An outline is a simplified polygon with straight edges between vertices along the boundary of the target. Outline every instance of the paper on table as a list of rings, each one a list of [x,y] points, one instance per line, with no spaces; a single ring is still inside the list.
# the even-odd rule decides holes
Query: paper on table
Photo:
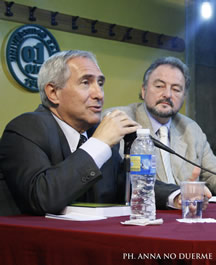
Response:
[[[175,219],[179,222],[186,223],[216,223],[216,219],[210,218],[203,218],[197,219],[199,218],[195,219],[189,218],[187,219]]]
[[[216,196],[212,196],[209,200],[209,202],[216,202]]]
[[[121,224],[126,225],[136,225],[141,226],[152,225],[156,225],[163,224],[163,219],[159,218],[161,219],[152,220],[144,219],[139,219],[129,220],[122,222],[121,223]]]
[[[63,215],[46,214],[45,217],[48,218],[59,219],[63,220],[80,221],[89,221],[100,220],[107,219],[107,218],[103,216],[99,216],[87,215],[76,213],[71,213],[66,215],[62,214]]]

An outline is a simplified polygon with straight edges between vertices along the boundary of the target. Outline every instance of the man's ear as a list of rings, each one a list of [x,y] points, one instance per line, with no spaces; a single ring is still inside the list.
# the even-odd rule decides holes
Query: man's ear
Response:
[[[59,102],[57,90],[52,84],[47,84],[45,88],[45,92],[49,100],[50,101],[55,104],[59,104]]]
[[[141,93],[140,93],[143,100],[144,100],[144,98],[146,90],[143,84],[142,86]]]

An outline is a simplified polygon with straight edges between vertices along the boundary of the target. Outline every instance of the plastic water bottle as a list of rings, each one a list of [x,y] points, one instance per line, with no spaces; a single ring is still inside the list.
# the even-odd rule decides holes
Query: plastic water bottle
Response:
[[[150,137],[150,129],[137,129],[137,137],[132,144],[130,154],[130,174],[132,186],[132,191],[130,204],[131,206],[131,214],[130,219],[144,219],[155,220],[156,216],[155,198],[154,187],[155,182],[156,178],[156,163],[155,148],[153,143]]]

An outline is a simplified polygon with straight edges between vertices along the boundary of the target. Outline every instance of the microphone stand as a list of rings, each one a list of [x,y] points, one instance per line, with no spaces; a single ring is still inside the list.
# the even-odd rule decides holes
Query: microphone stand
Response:
[[[125,170],[126,178],[125,193],[125,205],[128,206],[130,205],[130,156],[129,154],[125,154],[124,162]]]

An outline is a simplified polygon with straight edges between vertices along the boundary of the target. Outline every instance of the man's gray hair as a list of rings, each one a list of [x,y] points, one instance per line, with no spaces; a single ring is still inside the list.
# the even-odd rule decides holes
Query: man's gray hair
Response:
[[[38,76],[38,86],[40,94],[42,104],[47,107],[55,107],[56,105],[49,100],[47,96],[45,90],[45,88],[49,83],[57,89],[62,89],[72,74],[68,66],[67,62],[71,59],[77,57],[82,57],[87,58],[93,61],[98,67],[99,68],[95,55],[92,53],[87,51],[77,50],[69,50],[67,51],[63,51],[56,53],[47,59],[43,64],[40,69]]]
[[[169,65],[175,68],[178,68],[182,73],[185,79],[185,89],[188,90],[190,85],[191,80],[189,72],[189,69],[186,64],[185,64],[179,59],[178,58],[169,56],[170,57],[162,57],[155,60],[146,71],[144,74],[143,82],[143,86],[146,87],[148,83],[150,75],[155,69],[161,65]]]

